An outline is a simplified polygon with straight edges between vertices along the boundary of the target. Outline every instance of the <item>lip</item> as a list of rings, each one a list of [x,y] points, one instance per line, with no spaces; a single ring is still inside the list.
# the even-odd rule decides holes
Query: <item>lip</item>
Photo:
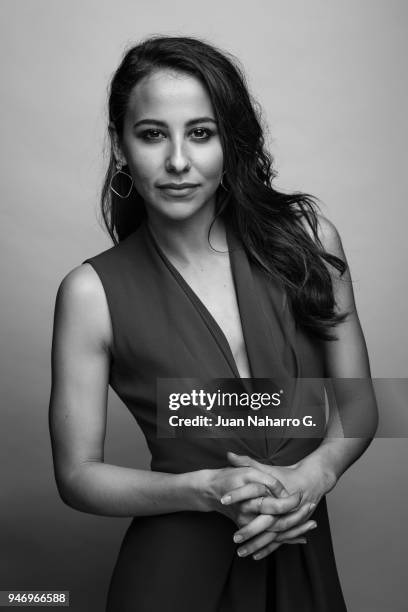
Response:
[[[193,196],[198,185],[188,184],[172,186],[160,186],[160,191],[168,197],[177,199],[188,198]]]
[[[184,190],[188,188],[194,188],[198,186],[199,185],[195,184],[184,182],[186,183],[171,183],[160,185],[159,184],[159,188],[163,189],[178,190]]]

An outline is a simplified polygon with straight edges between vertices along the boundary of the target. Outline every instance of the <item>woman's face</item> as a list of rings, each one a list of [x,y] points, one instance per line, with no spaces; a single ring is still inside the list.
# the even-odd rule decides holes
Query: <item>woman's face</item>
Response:
[[[135,86],[129,99],[119,150],[122,154],[122,161],[128,164],[136,189],[144,200],[148,215],[160,216],[175,220],[184,220],[205,209],[212,215],[215,203],[215,193],[222,177],[223,167],[223,154],[213,108],[207,91],[197,78],[184,73],[161,70],[146,77]],[[185,183],[193,185],[180,190],[176,187]]]

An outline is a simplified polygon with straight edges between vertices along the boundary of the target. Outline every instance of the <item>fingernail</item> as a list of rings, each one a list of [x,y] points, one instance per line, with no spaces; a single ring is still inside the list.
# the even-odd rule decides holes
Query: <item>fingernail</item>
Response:
[[[317,523],[315,522],[311,524],[309,529],[315,529],[317,527]]]
[[[229,504],[231,501],[231,496],[229,495],[222,497],[220,501],[223,505]]]
[[[239,535],[234,535],[233,538],[234,542],[238,543],[242,541],[243,540],[243,536],[238,534]]]
[[[239,556],[241,557],[246,555],[247,554],[247,550],[244,548],[242,549],[240,549],[237,551]]]
[[[310,511],[314,509],[315,508],[317,504],[315,503],[311,503],[309,506]]]
[[[254,560],[258,560],[262,558],[262,555],[260,554],[254,554],[253,557]]]
[[[308,541],[304,538],[301,538],[299,542],[303,544],[306,544],[307,542]]]

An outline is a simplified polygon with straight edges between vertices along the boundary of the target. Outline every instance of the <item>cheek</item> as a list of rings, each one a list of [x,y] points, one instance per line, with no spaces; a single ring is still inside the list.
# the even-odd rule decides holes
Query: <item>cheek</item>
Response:
[[[158,169],[158,163],[154,156],[141,152],[140,154],[132,155],[129,161],[129,167],[135,183],[135,186],[143,191],[148,188],[151,183],[157,179]]]
[[[221,146],[219,145],[207,149],[196,156],[196,165],[199,169],[202,175],[209,179],[218,180],[223,170],[223,154]]]
[[[153,147],[139,146],[137,142],[124,138],[123,148],[128,164],[130,170],[136,183],[140,182],[144,183],[152,180],[159,162],[159,156]]]

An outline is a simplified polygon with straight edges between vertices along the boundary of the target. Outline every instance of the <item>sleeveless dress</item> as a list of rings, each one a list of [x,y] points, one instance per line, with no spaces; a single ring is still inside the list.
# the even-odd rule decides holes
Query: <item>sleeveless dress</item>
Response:
[[[151,453],[151,470],[170,473],[180,473],[207,468],[220,468],[228,466],[226,450],[248,455],[265,464],[289,465],[309,454],[320,444],[322,438],[194,438],[161,438],[156,435],[156,382],[158,378],[239,378],[239,373],[225,335],[205,306],[161,250],[145,222],[139,228],[120,243],[84,261],[92,265],[103,285],[112,321],[113,342],[109,384],[129,409],[144,433]],[[134,517],[125,535],[113,573],[107,599],[107,612],[320,612],[344,612],[346,608],[339,581],[333,552],[325,496],[312,514],[318,527],[307,535],[307,544],[283,545],[264,559],[255,562],[251,557],[238,557],[232,537],[237,528],[234,522],[218,512],[183,511],[152,516]],[[227,230],[231,267],[252,378],[287,376],[295,378],[324,377],[324,363],[318,347],[295,324],[284,291],[259,268],[250,262],[243,247],[231,230]]]

